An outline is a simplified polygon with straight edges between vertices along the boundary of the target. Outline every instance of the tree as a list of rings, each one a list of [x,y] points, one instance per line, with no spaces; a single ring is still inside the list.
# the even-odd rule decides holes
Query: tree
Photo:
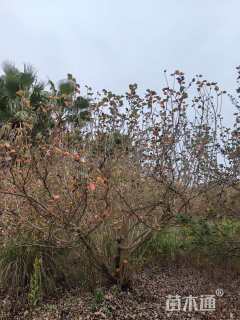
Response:
[[[22,97],[27,98],[31,95],[31,91],[33,86],[36,79],[36,75],[33,69],[30,65],[24,65],[24,69],[22,73],[11,63],[6,62],[3,64],[3,68],[4,74],[0,78],[0,122],[2,123],[6,121],[14,121],[17,126],[17,118],[20,122],[25,116],[26,110],[23,110],[23,107],[20,102]]]
[[[119,283],[124,289],[130,284],[131,261],[135,253],[156,232],[178,223],[180,214],[183,218],[190,216],[196,201],[219,185],[220,170],[218,158],[221,151],[219,140],[221,125],[219,118],[219,97],[223,95],[215,83],[210,83],[197,75],[187,86],[184,73],[177,71],[172,74],[172,87],[168,83],[159,95],[154,90],[147,90],[143,96],[139,95],[135,84],[129,86],[129,91],[124,95],[117,95],[105,90],[90,104],[91,118],[83,127],[78,121],[83,107],[78,105],[80,95],[75,81],[71,76],[57,88],[52,84],[49,100],[55,125],[51,141],[41,141],[36,148],[28,143],[22,145],[14,143],[3,146],[2,162],[8,163],[0,181],[0,190],[3,200],[0,205],[3,229],[10,225],[12,234],[29,230],[39,237],[51,241],[51,246],[80,249],[84,247],[94,266],[112,283]],[[80,126],[82,140],[76,139],[68,140],[69,133],[79,133]],[[191,88],[195,90],[191,97]],[[74,119],[78,119],[76,127]]]
[[[27,133],[28,138],[35,144],[42,139],[48,139],[53,132],[55,128],[63,127],[67,130],[74,128],[80,129],[89,119],[89,99],[80,96],[79,86],[73,76],[69,74],[67,79],[60,82],[57,91],[52,81],[49,81],[50,91],[48,91],[46,87],[42,82],[38,81],[37,76],[32,66],[25,64],[22,72],[12,64],[5,62],[3,65],[3,74],[0,78],[0,123],[2,135],[2,139],[16,139],[19,132],[18,128],[24,129]],[[12,129],[16,129],[13,134]]]

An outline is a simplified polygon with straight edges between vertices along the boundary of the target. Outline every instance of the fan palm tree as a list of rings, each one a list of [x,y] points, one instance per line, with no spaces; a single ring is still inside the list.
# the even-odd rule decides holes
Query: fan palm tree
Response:
[[[3,71],[3,75],[0,78],[0,127],[4,126],[4,124],[9,124],[12,129],[26,126],[27,123],[31,130],[31,135],[34,140],[39,133],[46,135],[52,121],[50,113],[42,110],[42,106],[48,102],[48,93],[44,89],[44,84],[37,81],[36,73],[31,65],[25,65],[22,72],[11,63],[5,62],[2,67]]]
[[[20,104],[20,99],[22,94],[29,96],[32,87],[36,79],[36,75],[31,65],[24,65],[24,69],[23,72],[19,71],[14,65],[6,61],[2,66],[4,74],[0,78],[0,123],[11,120],[13,119],[17,112],[21,111]]]
[[[0,128],[6,124],[12,128],[26,127],[33,142],[39,137],[47,138],[54,126],[71,129],[81,128],[89,119],[90,115],[89,110],[89,100],[80,96],[79,86],[71,74],[68,74],[67,79],[60,81],[57,89],[52,81],[49,81],[50,91],[45,89],[44,84],[38,81],[35,71],[31,65],[25,65],[22,72],[11,63],[5,62],[2,67],[3,73],[0,77]],[[55,104],[54,108],[51,107]]]

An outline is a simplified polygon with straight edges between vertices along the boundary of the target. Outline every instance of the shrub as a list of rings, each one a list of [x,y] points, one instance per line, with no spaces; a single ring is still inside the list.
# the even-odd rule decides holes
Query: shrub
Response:
[[[157,260],[161,263],[169,259],[176,262],[176,258],[181,257],[187,258],[188,261],[196,262],[201,260],[207,262],[217,262],[220,264],[223,262],[235,263],[234,257],[239,257],[239,236],[240,224],[238,220],[234,219],[224,218],[220,220],[210,221],[203,218],[195,218],[189,219],[183,224],[178,226],[178,228],[168,228],[164,231],[155,233],[151,239],[144,245],[138,253],[137,258],[145,262],[152,259]]]

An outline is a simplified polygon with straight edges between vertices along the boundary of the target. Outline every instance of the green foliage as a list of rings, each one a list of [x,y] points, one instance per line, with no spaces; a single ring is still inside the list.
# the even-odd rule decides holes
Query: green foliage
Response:
[[[31,247],[25,247],[21,246],[21,242],[19,240],[19,246],[17,246],[18,238],[16,241],[12,240],[5,244],[4,248],[1,248],[0,257],[0,279],[1,287],[8,291],[13,292],[17,294],[20,293],[23,288],[29,283],[32,271],[34,261],[36,254],[35,248]]]
[[[60,94],[65,95],[70,95],[74,93],[75,85],[75,83],[73,81],[69,80],[64,80],[60,82],[59,86],[59,90]]]
[[[41,258],[37,257],[36,256],[33,267],[33,272],[31,276],[30,283],[30,287],[28,295],[28,300],[30,305],[35,306],[41,301],[42,297],[42,263]]]
[[[222,257],[231,259],[233,252],[233,248],[232,243],[239,243],[240,221],[233,219],[223,219],[219,221],[208,221],[202,218],[198,219],[184,219],[184,223],[177,228],[171,228],[154,234],[152,238],[146,243],[139,253],[139,257],[146,259],[153,258],[161,258],[163,257],[173,259],[179,256],[192,257],[205,257],[211,260],[219,258],[221,262]]]
[[[26,290],[30,291],[33,300],[38,294],[38,288],[41,289],[41,295],[48,295],[54,293],[57,289],[60,286],[64,283],[66,285],[65,273],[67,272],[67,268],[65,267],[65,263],[68,253],[63,250],[55,249],[51,249],[51,244],[43,241],[36,241],[31,235],[26,233],[23,237],[18,237],[8,242],[1,248],[0,259],[0,284],[4,291],[14,294],[21,295],[26,293]],[[37,282],[41,279],[41,284]],[[39,264],[41,261],[41,267]]]
[[[176,219],[177,223],[184,224],[190,223],[191,221],[191,217],[187,216],[183,214],[178,214],[176,217]]]
[[[76,127],[80,127],[86,122],[90,120],[89,104],[88,100],[80,96],[74,100],[72,104],[64,109],[64,117],[65,121],[69,124],[73,124]]]
[[[183,230],[173,228],[171,229],[164,230],[160,232],[155,232],[152,237],[141,249],[138,253],[138,259],[140,258],[146,260],[153,258],[158,258],[162,257],[169,258],[173,260],[179,255],[187,251],[191,247],[191,242],[188,237],[184,237]]]
[[[16,97],[16,95],[17,91],[22,90],[29,90],[34,83],[36,76],[32,66],[24,64],[24,68],[23,72],[19,71],[14,65],[8,62],[4,62],[6,63],[3,63],[3,69],[4,73],[1,78],[4,83],[3,93],[11,99],[17,98]]]
[[[20,89],[25,90],[29,90],[34,83],[36,79],[36,75],[34,69],[31,65],[28,64],[24,64],[24,71],[20,73]]]
[[[30,110],[23,110],[21,103],[21,96],[24,95],[26,99],[31,95],[32,89],[36,84],[36,75],[31,65],[24,65],[24,70],[22,72],[9,62],[3,63],[3,68],[4,74],[0,78],[0,124],[8,121],[16,123],[17,122],[19,123],[27,120],[26,117]],[[26,116],[23,117],[21,114],[23,111]],[[20,97],[19,93],[20,91]]]
[[[96,289],[94,295],[94,299],[96,304],[99,304],[103,303],[104,299],[104,292],[100,289]]]
[[[225,219],[215,222],[208,221],[204,219],[199,219],[192,222],[188,227],[188,232],[191,239],[193,250],[197,250],[201,253],[207,256],[212,257],[225,256],[226,258],[229,254],[229,250],[233,241],[239,241],[239,235],[240,225],[237,220]]]
[[[79,95],[80,91],[79,86],[71,74],[68,74],[68,79],[60,81],[59,86],[57,91],[53,82],[49,80],[50,88],[50,92],[46,90],[45,85],[38,81],[35,71],[31,65],[24,65],[23,71],[21,71],[8,61],[3,64],[3,73],[0,77],[0,126],[9,123],[11,124],[12,128],[27,127],[29,132],[29,138],[35,145],[41,140],[48,139],[54,127],[64,126],[66,128],[72,127],[81,128],[84,124],[90,120],[89,104],[89,100]]]

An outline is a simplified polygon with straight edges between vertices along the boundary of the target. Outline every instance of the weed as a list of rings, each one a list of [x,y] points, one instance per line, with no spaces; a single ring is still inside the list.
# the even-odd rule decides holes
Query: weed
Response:
[[[37,257],[36,256],[34,263],[34,268],[33,273],[30,280],[30,287],[28,295],[28,300],[30,305],[35,306],[41,301],[42,297],[42,272],[41,267],[42,269],[42,263],[41,258]]]

